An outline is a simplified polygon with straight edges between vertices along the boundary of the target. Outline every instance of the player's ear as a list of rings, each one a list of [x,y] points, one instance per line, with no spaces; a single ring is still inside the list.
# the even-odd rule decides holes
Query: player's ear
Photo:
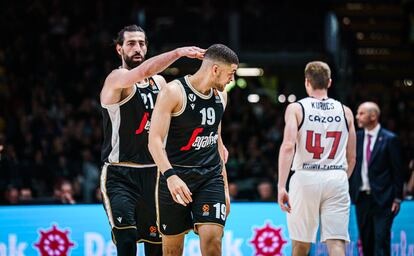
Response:
[[[219,66],[217,64],[213,64],[212,67],[212,71],[213,75],[217,75],[219,72]]]
[[[122,46],[118,44],[116,44],[116,50],[119,56],[122,56]]]
[[[332,79],[329,79],[327,88],[330,88],[332,84]]]
[[[310,82],[306,77],[305,79],[305,87],[307,88],[311,86]]]

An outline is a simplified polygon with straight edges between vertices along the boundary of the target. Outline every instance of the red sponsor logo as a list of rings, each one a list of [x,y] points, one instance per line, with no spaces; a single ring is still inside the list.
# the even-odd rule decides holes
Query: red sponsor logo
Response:
[[[67,230],[65,231],[59,230],[55,224],[51,229],[45,231],[41,230],[40,233],[40,239],[35,245],[38,249],[41,256],[48,256],[52,255],[57,256],[64,256],[69,255],[70,248],[76,245],[69,239],[68,235],[69,231]]]
[[[185,151],[190,150],[192,145],[195,141],[197,137],[197,135],[203,131],[203,128],[196,128],[193,132],[187,145],[180,148],[181,151]]]
[[[138,129],[137,129],[135,133],[138,135],[138,134],[142,133],[147,126],[147,124],[149,117],[149,113],[147,112],[145,112]]]
[[[262,256],[282,256],[282,250],[287,241],[283,239],[282,234],[282,228],[275,228],[268,223],[263,227],[254,229],[255,235],[254,233],[254,238],[249,242],[254,245],[255,249],[255,255]]]

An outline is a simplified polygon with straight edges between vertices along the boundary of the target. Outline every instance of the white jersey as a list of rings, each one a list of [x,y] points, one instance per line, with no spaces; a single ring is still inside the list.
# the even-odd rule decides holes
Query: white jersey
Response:
[[[345,115],[344,109],[342,104],[334,99],[329,99],[320,100],[310,97],[298,101],[302,108],[303,117],[302,122],[299,126],[296,144],[296,150],[292,166],[292,170],[347,170],[346,148],[348,139],[348,124]]]

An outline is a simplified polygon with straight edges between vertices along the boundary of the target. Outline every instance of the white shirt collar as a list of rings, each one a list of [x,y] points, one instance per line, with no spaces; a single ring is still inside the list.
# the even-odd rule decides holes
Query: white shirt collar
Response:
[[[378,123],[375,128],[369,131],[370,130],[364,129],[365,134],[368,135],[368,134],[372,136],[373,137],[377,137],[378,134],[381,127],[379,123]]]

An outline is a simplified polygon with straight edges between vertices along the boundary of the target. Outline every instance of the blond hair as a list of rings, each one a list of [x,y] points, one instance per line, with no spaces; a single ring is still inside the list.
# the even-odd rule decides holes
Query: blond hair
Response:
[[[309,81],[312,86],[313,89],[327,89],[331,78],[331,71],[327,63],[319,61],[312,61],[314,62],[310,62],[306,65],[304,73],[305,73],[305,78]]]

